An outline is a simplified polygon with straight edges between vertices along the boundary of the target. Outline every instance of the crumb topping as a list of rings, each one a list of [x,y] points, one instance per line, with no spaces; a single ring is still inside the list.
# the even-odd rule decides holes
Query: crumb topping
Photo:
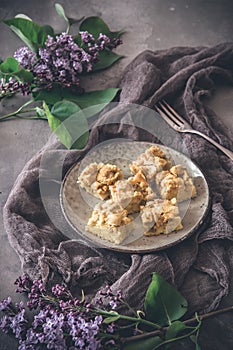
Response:
[[[182,228],[181,219],[179,215],[179,211],[175,197],[171,200],[155,199],[156,200],[147,202],[145,206],[141,210],[141,217],[143,225],[146,231],[145,230],[144,234],[150,236],[152,235],[167,234],[175,230],[178,230]]]
[[[120,226],[125,225],[131,221],[131,217],[128,217],[128,212],[118,203],[114,201],[110,199],[104,202],[101,202],[96,205],[88,222],[88,225],[93,226],[119,227]]]
[[[144,228],[144,235],[149,236],[167,234],[182,229],[182,224],[177,203],[195,197],[197,193],[192,179],[189,175],[185,166],[181,165],[172,166],[171,160],[166,155],[161,148],[155,145],[149,148],[134,161],[129,166],[133,175],[123,180],[123,174],[120,168],[114,164],[92,163],[83,170],[78,179],[80,186],[96,197],[102,200],[94,208],[87,224],[87,230],[100,237],[118,244],[123,241],[129,233],[127,224],[134,220],[131,214],[140,213],[142,224]],[[156,192],[152,186],[156,184]]]
[[[196,196],[196,189],[190,176],[188,175],[187,170],[184,166],[180,165],[176,165],[169,170],[160,172],[156,176],[156,181],[157,187],[161,197],[164,199],[168,199],[177,198],[177,202],[181,202]]]
[[[109,198],[110,195],[109,186],[112,185],[123,177],[122,172],[120,168],[113,164],[96,163],[92,163],[86,167],[79,176],[78,181],[81,187],[98,198],[105,199]]]
[[[163,171],[161,170],[169,169],[171,166],[171,162],[168,158],[167,160],[165,153],[157,146],[152,146],[143,153],[140,155],[138,157],[135,161],[130,164],[130,169],[133,174],[137,174],[140,171],[144,174],[147,180],[152,180],[158,172]]]
[[[114,185],[109,187],[112,200],[116,201],[122,205],[129,213],[140,212],[140,206],[146,202],[146,201],[155,197],[155,193],[152,190],[148,184],[144,175],[140,172],[134,176],[130,177],[126,180],[117,181]]]

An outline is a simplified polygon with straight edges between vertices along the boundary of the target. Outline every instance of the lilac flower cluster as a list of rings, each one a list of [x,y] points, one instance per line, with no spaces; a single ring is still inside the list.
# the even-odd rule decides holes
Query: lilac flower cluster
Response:
[[[43,348],[58,350],[74,350],[78,349],[93,350],[105,348],[106,349],[118,349],[113,335],[115,328],[113,324],[108,325],[104,323],[104,319],[101,313],[101,309],[95,307],[84,300],[80,300],[73,297],[71,293],[65,286],[57,284],[53,286],[50,292],[46,290],[41,280],[30,281],[27,275],[16,279],[17,292],[23,293],[27,292],[28,298],[27,307],[37,310],[32,322],[29,322],[25,314],[25,308],[22,302],[18,304],[13,305],[10,297],[0,302],[0,310],[6,314],[0,318],[0,329],[6,333],[13,333],[19,343],[18,350],[35,350]],[[107,297],[116,303],[121,296],[120,292],[114,297],[109,287],[101,293],[101,298]],[[107,335],[104,339],[103,335]]]
[[[26,69],[30,70],[34,68],[33,67],[37,60],[36,54],[30,50],[29,51],[28,47],[22,47],[16,51],[14,56],[20,65]]]
[[[118,307],[121,302],[122,304],[122,293],[119,289],[115,295],[112,291],[109,285],[107,285],[104,289],[100,290],[98,299],[97,300],[97,304],[101,306],[104,305],[109,309],[114,310]]]
[[[24,83],[20,82],[14,78],[12,77],[10,77],[8,81],[4,78],[3,77],[0,81],[0,97],[3,97],[11,95],[17,92],[21,93],[23,95],[28,95],[30,92],[30,84],[28,83]]]
[[[73,342],[75,347],[79,349],[86,349],[90,350],[99,349],[101,345],[101,341],[96,337],[100,329],[101,323],[102,325],[103,320],[102,316],[95,316],[94,320],[92,319],[88,321],[77,312],[71,311],[67,316],[67,322],[69,326],[70,330],[69,332],[72,337]]]
[[[16,291],[17,293],[21,293],[25,292],[26,293],[30,292],[33,282],[31,281],[27,275],[22,275],[24,276],[19,276],[14,283],[17,287]]]
[[[94,65],[98,62],[99,56],[99,52],[105,50],[111,50],[123,42],[117,38],[110,39],[107,35],[100,33],[97,39],[87,31],[81,31],[76,38],[66,33],[54,37],[48,36],[46,41],[44,47],[39,48],[38,54],[34,53],[27,47],[22,47],[17,50],[14,55],[20,66],[32,73],[34,77],[34,81],[30,83],[25,83],[18,81],[15,77],[11,77],[7,81],[4,77],[0,82],[0,97],[8,96],[18,92],[24,95],[28,95],[33,88],[44,89],[51,89],[56,84],[63,88],[71,88],[83,93],[83,90],[80,86],[80,74],[92,71]]]
[[[49,89],[56,83],[63,87],[67,88],[74,87],[79,88],[80,84],[79,75],[82,73],[89,72],[93,69],[93,65],[98,61],[99,52],[106,49],[111,50],[120,44],[122,40],[114,38],[112,41],[108,36],[101,34],[96,40],[91,34],[86,31],[80,33],[80,39],[81,43],[77,44],[72,36],[64,33],[55,37],[48,36],[44,48],[39,48],[38,57],[26,47],[22,47],[15,52],[14,56],[22,67],[31,71],[35,78],[35,83],[37,87],[41,87]]]
[[[7,298],[0,302],[0,310],[5,312],[6,314],[1,318],[0,319],[0,330],[1,328],[4,333],[9,333],[10,330],[15,336],[18,340],[20,337],[21,333],[23,333],[26,325],[27,321],[25,317],[25,310],[23,307],[23,303],[21,302],[14,305],[12,304],[11,299],[10,297]]]

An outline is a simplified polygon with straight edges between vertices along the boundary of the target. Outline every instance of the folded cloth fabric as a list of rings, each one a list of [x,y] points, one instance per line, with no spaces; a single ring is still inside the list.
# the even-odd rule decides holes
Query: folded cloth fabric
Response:
[[[154,140],[150,134],[135,126],[131,114],[125,112],[126,103],[136,103],[152,108],[157,101],[164,98],[180,113],[184,116],[195,129],[207,134],[228,148],[233,150],[232,133],[219,120],[216,114],[204,104],[203,97],[208,96],[222,83],[233,84],[233,43],[225,43],[212,47],[177,47],[165,50],[143,52],[127,66],[119,83],[121,89],[120,100],[122,104],[112,111],[103,113],[92,128],[88,145],[81,151],[67,151],[55,137],[51,138],[45,147],[28,162],[17,179],[4,208],[4,223],[11,244],[21,258],[23,270],[32,278],[41,276],[47,283],[65,280],[77,294],[82,288],[90,299],[94,298],[99,289],[107,283],[111,285],[113,290],[121,289],[125,297],[134,308],[142,309],[146,290],[150,282],[152,272],[157,272],[170,282],[174,284],[187,299],[189,304],[189,313],[198,312],[207,312],[218,307],[223,298],[229,294],[233,270],[233,259],[231,254],[233,246],[233,162],[205,140],[197,136],[182,135],[180,150],[188,153],[204,172],[209,183],[212,203],[209,217],[202,229],[181,243],[171,248],[158,252],[132,255],[91,247],[80,239],[69,239],[71,228],[66,224],[59,207],[59,198],[60,178],[51,178],[50,174],[56,174],[56,169],[62,160],[63,174],[91,148],[98,143],[110,137],[125,137],[135,140]],[[213,331],[211,338],[207,336],[209,330],[206,326],[201,339],[205,344],[204,349],[232,349],[233,340],[229,330],[229,314],[218,317],[207,324],[221,332],[228,330],[227,335],[220,341]],[[40,185],[47,182],[50,190],[47,194],[48,204],[41,198]],[[51,222],[48,212],[53,212],[56,222]],[[178,349],[189,349],[189,344],[180,344]],[[115,124],[107,124],[113,113]],[[176,135],[171,146],[176,146]]]

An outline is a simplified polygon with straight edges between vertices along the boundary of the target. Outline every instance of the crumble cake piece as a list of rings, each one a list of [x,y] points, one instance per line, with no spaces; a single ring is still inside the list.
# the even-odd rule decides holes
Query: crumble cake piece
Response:
[[[146,201],[155,198],[155,194],[152,190],[147,181],[145,177],[140,170],[135,176],[130,177],[126,180],[121,180],[117,181],[114,185],[109,187],[112,200],[117,202],[130,213],[135,213],[140,211],[140,206],[145,204]]]
[[[183,228],[181,221],[181,217],[179,215],[179,211],[175,197],[171,201],[167,200],[160,199],[156,199],[152,201],[147,202],[145,206],[141,210],[141,217],[143,226],[145,229],[144,235],[149,236],[164,234],[168,234],[174,231],[179,230]]]
[[[194,184],[190,176],[188,175],[187,170],[184,166],[180,165],[175,165],[170,170],[161,172],[156,175],[156,180],[157,188],[160,194],[163,199],[169,199],[176,198],[178,202],[181,202],[196,196],[196,189]]]
[[[119,203],[115,202],[111,199],[99,203],[95,206],[91,216],[86,226],[86,230],[95,235],[106,240],[114,243],[119,244],[125,239],[129,232],[129,230],[126,226],[132,219],[128,215],[128,213]]]
[[[110,195],[109,186],[114,184],[117,181],[123,178],[122,172],[120,168],[115,165],[111,164],[97,163],[92,163],[85,168],[80,175],[78,179],[78,182],[82,188],[83,188],[89,193],[103,200],[107,199]]]
[[[137,159],[130,164],[130,169],[133,174],[137,174],[140,170],[145,176],[148,181],[153,179],[157,173],[163,170],[169,169],[172,165],[170,160],[168,159],[167,158],[165,153],[157,146],[152,146],[143,153],[139,155]]]

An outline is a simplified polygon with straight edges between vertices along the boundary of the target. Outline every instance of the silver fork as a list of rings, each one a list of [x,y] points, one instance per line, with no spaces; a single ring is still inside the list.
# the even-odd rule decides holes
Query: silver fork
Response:
[[[179,115],[166,101],[162,101],[157,103],[155,107],[158,112],[161,116],[172,128],[178,132],[185,133],[189,133],[196,134],[202,137],[219,149],[232,160],[233,160],[233,152],[228,149],[224,147],[208,136],[192,128],[190,124]]]

